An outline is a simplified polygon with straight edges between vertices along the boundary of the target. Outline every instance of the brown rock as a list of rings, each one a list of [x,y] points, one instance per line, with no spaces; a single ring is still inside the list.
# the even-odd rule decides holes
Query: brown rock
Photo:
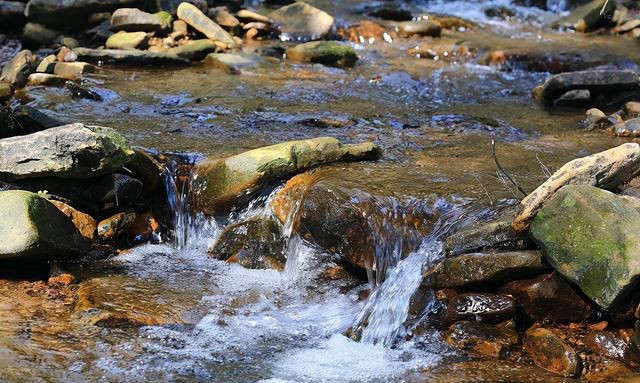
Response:
[[[98,223],[97,232],[99,237],[106,240],[115,238],[120,235],[124,233],[129,229],[136,219],[136,213],[119,213],[108,218],[103,220]]]
[[[62,77],[68,80],[77,80],[81,78],[83,74],[89,73],[93,73],[95,69],[92,65],[82,62],[57,62],[54,67],[53,74],[57,76]]]
[[[536,365],[548,371],[567,377],[577,376],[580,372],[581,368],[580,358],[572,347],[567,344],[550,330],[543,328],[534,326],[527,331],[523,343],[523,348],[532,358]]]
[[[70,218],[80,234],[85,238],[92,241],[96,238],[97,221],[90,215],[79,211],[72,207],[62,202],[54,200],[48,200],[63,213]]]
[[[67,286],[71,285],[75,280],[75,277],[72,275],[67,273],[63,273],[55,276],[50,277],[48,280],[48,284]]]
[[[516,281],[511,282],[507,284],[500,289],[501,293],[513,296],[529,317],[540,322],[547,320],[558,321],[582,321],[588,318],[594,311],[596,306],[587,302],[561,277],[554,273],[550,273],[533,279]]]
[[[136,241],[146,241],[150,239],[154,233],[159,233],[160,229],[160,225],[150,212],[146,212],[141,214],[137,214],[135,219],[129,228],[129,233],[130,237],[136,239]]]
[[[597,331],[587,335],[584,339],[584,345],[596,354],[609,358],[625,362],[628,362],[632,356],[630,349],[626,342],[610,332],[601,331]]]
[[[356,43],[363,44],[367,43],[371,44],[384,41],[391,43],[398,35],[392,31],[387,31],[385,27],[375,22],[365,20],[346,28],[342,28],[336,33],[345,39]]]
[[[510,296],[488,293],[464,293],[451,298],[447,304],[446,316],[449,322],[453,322],[463,320],[473,320],[496,324],[501,323],[514,317],[516,310],[516,302]]]
[[[456,347],[474,351],[481,354],[495,357],[499,357],[505,349],[513,346],[518,343],[518,334],[513,330],[500,325],[500,327],[480,322],[466,321],[462,321],[456,323],[451,326],[445,336],[448,343]]]

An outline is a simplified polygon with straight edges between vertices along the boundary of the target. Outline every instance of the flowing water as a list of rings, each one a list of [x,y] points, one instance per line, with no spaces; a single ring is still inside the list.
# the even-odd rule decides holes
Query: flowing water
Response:
[[[354,205],[367,204],[368,223],[377,249],[368,270],[368,283],[352,280],[327,280],[319,278],[334,257],[295,234],[301,207],[300,200],[282,229],[288,247],[285,271],[247,269],[210,258],[207,252],[226,226],[250,217],[271,215],[268,205],[277,188],[234,215],[213,220],[192,213],[189,208],[190,178],[178,176],[178,163],[168,164],[165,180],[175,228],[174,242],[144,245],[112,258],[61,266],[78,276],[81,288],[66,295],[24,282],[6,282],[0,295],[0,381],[21,382],[132,382],[155,381],[200,382],[359,382],[413,381],[410,373],[438,365],[453,355],[434,331],[418,331],[406,325],[410,299],[418,287],[422,270],[442,256],[441,238],[452,228],[497,215],[499,208],[516,195],[512,187],[496,173],[490,142],[496,140],[499,160],[527,192],[545,179],[545,168],[554,169],[571,159],[625,142],[599,131],[585,132],[578,127],[583,110],[544,111],[532,102],[529,91],[547,77],[546,73],[481,65],[480,58],[491,49],[520,49],[546,54],[577,54],[592,62],[640,61],[640,51],[632,40],[603,36],[586,36],[540,27],[559,15],[527,7],[515,6],[516,15],[506,20],[485,16],[486,8],[509,5],[507,0],[478,1],[424,1],[390,3],[414,11],[456,15],[479,23],[473,30],[446,31],[441,39],[415,38],[355,45],[362,60],[351,70],[266,61],[259,69],[236,76],[200,66],[181,69],[102,68],[85,84],[102,95],[105,101],[73,100],[64,89],[30,88],[24,96],[25,102],[63,120],[114,126],[136,145],[181,155],[194,161],[204,157],[221,157],[279,141],[327,135],[349,143],[374,139],[384,150],[383,159],[375,163],[332,164],[323,168],[323,177],[353,194]],[[158,324],[143,326],[93,326],[77,308],[76,293],[82,293],[103,309],[132,311],[140,317],[157,319]],[[445,46],[464,42],[476,52],[471,58],[427,60],[405,53],[426,41]],[[339,25],[360,20],[369,8],[390,2],[310,1],[335,15]],[[416,232],[406,218],[417,211],[436,218],[429,233]],[[565,1],[549,1],[550,9],[564,9]],[[0,51],[0,61],[16,47],[9,45]],[[434,299],[419,316],[425,319]],[[358,333],[360,342],[344,335]]]

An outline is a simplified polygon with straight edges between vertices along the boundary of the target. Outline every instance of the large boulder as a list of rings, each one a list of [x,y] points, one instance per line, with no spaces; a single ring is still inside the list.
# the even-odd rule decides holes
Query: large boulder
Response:
[[[0,80],[8,83],[15,87],[21,87],[27,84],[29,75],[34,72],[39,62],[37,56],[33,55],[31,51],[27,50],[22,50],[7,64],[2,68],[2,72],[0,76]]]
[[[286,50],[286,58],[293,61],[325,64],[330,66],[349,67],[353,67],[358,59],[355,50],[348,45],[342,43],[330,41],[314,41],[301,44],[293,47]]]
[[[111,128],[84,125],[77,123],[53,128],[27,135],[8,138],[0,140],[0,178],[10,180],[45,177],[49,176],[61,178],[87,178],[114,172],[122,168],[127,162],[133,158],[134,153],[121,135]]]
[[[330,31],[334,23],[334,19],[331,15],[304,2],[299,1],[273,11],[269,16],[278,26],[284,38],[297,41],[320,39]]]
[[[304,171],[312,167],[327,163],[338,161],[359,160],[370,160],[377,159],[380,154],[380,148],[372,142],[350,145],[341,143],[333,137],[321,137],[312,139],[286,142],[256,149],[226,158],[204,161],[195,166],[194,171],[197,176],[194,183],[194,205],[195,209],[209,215],[226,214],[236,205],[246,202],[270,182],[276,181]]]
[[[88,252],[88,244],[78,231],[70,219],[47,200],[37,194],[20,190],[0,191],[0,259],[21,258],[38,258],[49,260],[70,258]]]
[[[95,13],[106,12],[111,12],[119,8],[128,7],[146,9],[150,8],[152,2],[145,0],[29,0],[25,13],[29,21],[33,21],[58,30],[80,30],[86,27],[89,22],[89,16]]]
[[[538,213],[530,228],[530,234],[543,251],[549,263],[561,274],[576,285],[589,297],[604,308],[609,308],[627,293],[634,288],[636,279],[640,274],[640,239],[637,234],[640,227],[640,202],[632,197],[622,197],[595,187],[580,185],[570,185],[562,188]]]
[[[609,190],[614,190],[634,178],[640,170],[640,146],[635,143],[627,143],[611,149],[585,157],[573,160],[564,165],[546,181],[521,201],[517,215],[511,225],[518,234],[526,231],[531,221],[546,202],[550,200],[558,190],[567,185],[586,185],[595,186]]]
[[[178,6],[177,13],[178,18],[184,21],[192,27],[202,33],[208,38],[215,41],[219,41],[231,48],[236,47],[237,43],[230,34],[212,20],[195,6],[187,2],[183,2]]]

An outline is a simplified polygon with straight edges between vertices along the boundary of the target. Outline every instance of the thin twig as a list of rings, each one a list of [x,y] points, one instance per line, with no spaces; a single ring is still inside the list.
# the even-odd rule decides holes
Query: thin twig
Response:
[[[473,175],[476,180],[480,185],[487,196],[489,200],[490,204],[490,206],[493,206],[493,202],[490,195],[485,187],[480,180],[476,172],[472,172]]]
[[[540,165],[544,174],[547,178],[551,177],[552,173],[546,165],[542,162],[538,156],[538,153],[535,154],[536,158]]]
[[[600,12],[600,15],[604,15],[605,10],[609,2],[609,0],[606,0]]]
[[[496,146],[495,141],[496,140],[492,139],[492,150],[493,158],[497,168],[520,192],[521,193],[526,197],[528,195],[517,183],[502,167],[499,162],[496,153]]]

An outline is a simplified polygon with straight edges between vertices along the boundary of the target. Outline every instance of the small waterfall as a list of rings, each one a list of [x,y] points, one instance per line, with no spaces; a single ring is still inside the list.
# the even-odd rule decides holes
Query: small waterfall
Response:
[[[547,10],[551,11],[556,13],[565,11],[568,9],[569,3],[568,5],[568,0],[547,0],[546,3]]]

